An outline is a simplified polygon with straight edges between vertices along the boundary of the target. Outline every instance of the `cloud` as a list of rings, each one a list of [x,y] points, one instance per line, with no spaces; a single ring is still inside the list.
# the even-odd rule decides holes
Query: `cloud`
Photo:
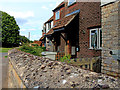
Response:
[[[43,6],[40,8],[48,10],[49,8],[45,6]]]
[[[19,18],[15,18],[16,21],[18,25],[22,25],[28,22],[28,20],[27,19]]]
[[[39,35],[35,34],[37,35],[31,35],[32,39],[31,37],[31,40],[39,40],[42,35],[38,34]]]
[[[34,12],[30,11],[22,12],[8,11],[6,12],[12,16],[14,16],[18,25],[23,25],[27,23],[28,23],[31,17],[34,17]]]
[[[15,17],[16,18],[25,18],[34,17],[34,13],[32,11],[20,12],[8,11],[8,12],[10,15]]]
[[[37,29],[20,29],[20,31],[35,31]]]

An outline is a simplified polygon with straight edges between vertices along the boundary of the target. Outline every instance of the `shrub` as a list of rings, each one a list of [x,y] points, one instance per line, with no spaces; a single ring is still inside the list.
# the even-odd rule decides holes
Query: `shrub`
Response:
[[[26,44],[26,45],[21,46],[19,49],[20,50],[25,52],[30,53],[37,56],[41,56],[41,52],[43,52],[43,49],[42,48],[34,47],[30,46]]]
[[[31,44],[36,47],[40,45],[37,44]]]

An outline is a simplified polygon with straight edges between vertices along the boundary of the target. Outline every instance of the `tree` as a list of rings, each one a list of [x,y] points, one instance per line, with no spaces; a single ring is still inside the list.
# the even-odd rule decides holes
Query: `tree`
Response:
[[[14,17],[12,16],[11,16],[5,12],[1,11],[0,12],[1,16],[0,14],[0,19],[2,22],[1,21],[0,31],[2,31],[2,39],[0,39],[2,43],[2,46],[5,47],[9,47],[18,46],[20,41],[19,38],[19,31],[20,29],[16,22]]]
[[[30,41],[27,37],[23,36],[20,35],[20,40],[21,44],[28,43],[30,43]]]

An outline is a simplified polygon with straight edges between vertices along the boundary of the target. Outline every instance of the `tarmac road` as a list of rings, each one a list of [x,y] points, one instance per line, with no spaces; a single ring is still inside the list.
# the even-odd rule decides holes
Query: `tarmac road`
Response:
[[[8,88],[8,65],[9,61],[7,56],[7,58],[4,57],[8,55],[7,53],[0,53],[0,89],[1,90],[1,88]]]

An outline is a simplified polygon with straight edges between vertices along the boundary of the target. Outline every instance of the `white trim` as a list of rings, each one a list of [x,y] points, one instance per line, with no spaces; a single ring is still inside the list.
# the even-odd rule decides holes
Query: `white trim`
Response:
[[[101,50],[103,48],[101,47],[100,46],[100,32],[101,28],[96,28],[94,29],[90,29],[90,33],[89,36],[90,34],[89,45],[89,49]],[[91,32],[95,30],[97,30],[97,48],[95,48],[91,47]]]
[[[90,29],[90,42],[89,40],[90,44],[89,46],[90,48],[88,49],[93,49],[95,48],[91,47],[91,32],[95,30],[99,30],[96,28],[94,29]],[[97,34],[98,36],[98,33]],[[97,37],[97,39],[98,39],[98,38]],[[97,44],[98,44],[98,43],[97,42]]]

